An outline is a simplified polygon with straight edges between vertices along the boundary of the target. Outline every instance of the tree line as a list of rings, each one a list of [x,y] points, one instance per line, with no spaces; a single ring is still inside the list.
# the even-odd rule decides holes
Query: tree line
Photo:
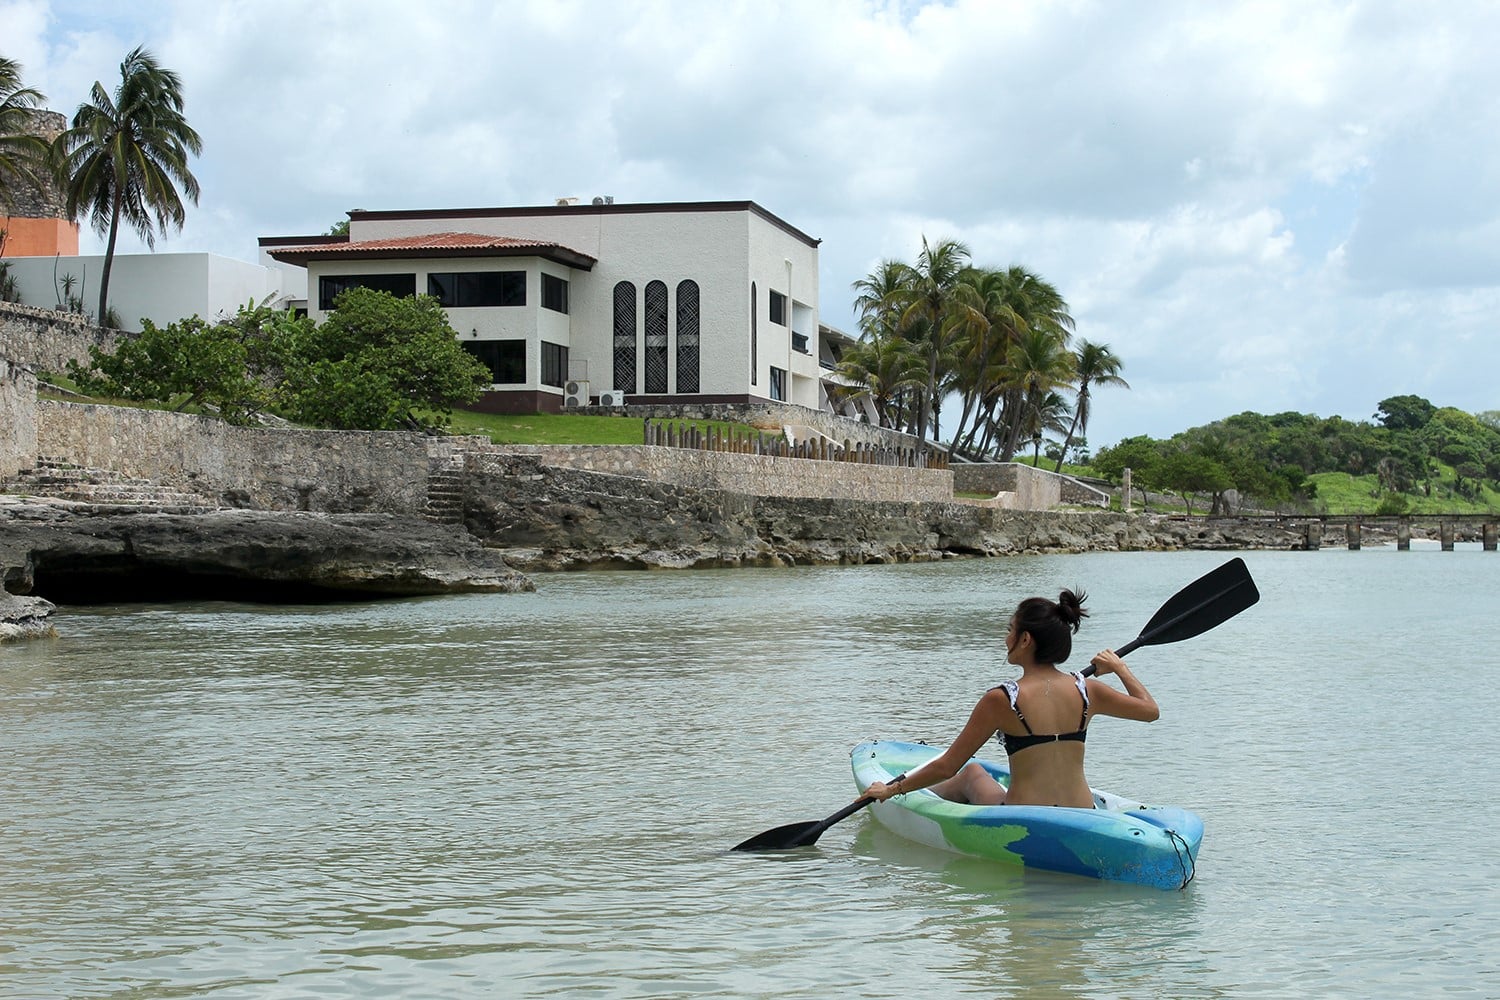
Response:
[[[111,92],[97,80],[65,129],[49,144],[33,128],[33,112],[45,103],[45,95],[23,83],[21,65],[0,55],[0,208],[10,205],[13,190],[57,184],[70,220],[87,216],[96,232],[107,240],[96,317],[100,325],[121,326],[108,307],[109,280],[121,224],[134,229],[151,248],[158,232],[181,228],[185,219],[184,196],[196,205],[200,189],[187,161],[201,152],[201,136],[187,123],[181,77],[162,66],[148,50],[137,46],[120,65],[120,81]]]
[[[868,394],[881,425],[935,440],[944,401],[954,401],[960,410],[950,444],[957,456],[1009,461],[1029,444],[1038,460],[1045,435],[1051,434],[1063,443],[1049,452],[1059,470],[1071,449],[1082,452],[1095,388],[1129,385],[1121,376],[1122,362],[1106,344],[1073,340],[1074,322],[1065,299],[1053,285],[1022,266],[991,268],[972,265],[969,247],[952,238],[929,243],[924,235],[915,263],[886,259],[853,286],[861,338],[840,356],[836,369],[848,382],[848,394]]]
[[[1120,483],[1125,467],[1132,469],[1132,486],[1146,499],[1148,491],[1209,495],[1212,513],[1226,512],[1228,491],[1235,490],[1258,507],[1307,506],[1318,497],[1312,475],[1337,472],[1375,477],[1379,513],[1405,513],[1411,496],[1433,497],[1442,494],[1477,502],[1485,482],[1500,490],[1500,410],[1474,415],[1452,407],[1440,407],[1417,395],[1405,394],[1382,399],[1370,422],[1286,412],[1269,416],[1249,411],[1182,432],[1163,440],[1138,435],[1101,450],[1090,461],[1095,472]]]

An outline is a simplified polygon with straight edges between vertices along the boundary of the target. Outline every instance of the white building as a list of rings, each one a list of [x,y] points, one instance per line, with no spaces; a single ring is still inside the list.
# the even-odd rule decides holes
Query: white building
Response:
[[[595,199],[593,204],[562,203],[554,206],[410,211],[351,211],[348,237],[261,238],[262,252],[274,261],[307,268],[307,311],[320,320],[339,290],[365,285],[401,294],[435,294],[443,303],[465,347],[491,369],[494,380],[479,407],[496,412],[538,412],[622,397],[630,403],[785,401],[814,409],[831,409],[828,386],[839,383],[831,368],[850,337],[819,324],[818,241],[750,201],[628,204]]]
[[[145,318],[159,327],[195,315],[210,321],[223,316],[233,316],[240,306],[252,303],[282,307],[305,296],[301,276],[285,268],[269,267],[203,252],[171,253],[115,254],[111,268],[108,303],[126,330],[139,331]],[[41,308],[67,308],[69,298],[76,298],[89,316],[97,309],[104,259],[102,255],[57,255],[5,258],[23,303]]]

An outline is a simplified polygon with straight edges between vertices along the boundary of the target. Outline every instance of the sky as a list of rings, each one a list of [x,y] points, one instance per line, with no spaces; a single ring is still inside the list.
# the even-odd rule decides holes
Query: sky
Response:
[[[980,266],[1022,265],[1054,284],[1069,303],[1079,338],[1111,347],[1131,388],[1096,391],[1087,436],[1094,449],[1140,433],[1162,437],[1246,410],[1372,419],[1381,399],[1409,392],[1471,412],[1500,409],[1500,57],[1500,5],[1483,0],[1384,2],[1149,0],[885,0],[495,0],[491,2],[347,0],[0,0],[0,54],[22,62],[25,83],[47,94],[46,107],[71,115],[96,81],[113,90],[124,54],[142,44],[183,78],[187,117],[203,138],[199,205],[156,248],[255,259],[258,236],[323,233],[349,210],[541,205],[608,194],[619,202],[752,200],[820,241],[820,320],[856,334],[850,286],[886,259],[914,261],[923,240],[960,239]],[[84,225],[81,252],[102,252],[103,241]],[[122,237],[122,253],[145,249]]]

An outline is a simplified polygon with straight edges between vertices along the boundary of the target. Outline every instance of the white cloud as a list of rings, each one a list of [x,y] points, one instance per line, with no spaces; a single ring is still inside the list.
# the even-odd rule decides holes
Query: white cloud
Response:
[[[610,3],[599,0],[405,3],[200,0],[0,0],[0,51],[19,59],[55,109],[70,112],[96,78],[109,87],[126,51],[143,43],[185,78],[189,116],[204,137],[202,204],[164,245],[252,257],[256,236],[323,231],[349,209],[534,204],[606,193],[621,201],[751,198],[822,240],[822,318],[852,330],[849,284],[887,256],[912,257],[923,235],[966,239],[980,263],[1023,264],[1054,282],[1072,302],[1080,336],[1112,344],[1134,389],[1100,395],[1088,437],[1097,445],[1137,432],[1164,435],[1247,408],[1368,416],[1381,398],[1405,391],[1475,411],[1498,406],[1481,377],[1500,361],[1490,329],[1500,293],[1500,178],[1495,174],[1500,66],[1486,47],[1500,30],[1500,8],[1477,0],[1425,6],[1328,0],[1243,3],[947,2]]]

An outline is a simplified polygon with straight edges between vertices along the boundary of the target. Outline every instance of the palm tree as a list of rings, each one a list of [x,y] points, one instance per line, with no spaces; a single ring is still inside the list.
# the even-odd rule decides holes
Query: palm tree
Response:
[[[972,298],[957,292],[970,256],[969,248],[960,241],[949,239],[930,245],[924,235],[916,264],[910,268],[910,284],[902,293],[904,304],[901,319],[903,327],[911,329],[925,324],[925,336],[921,346],[928,365],[926,390],[919,402],[918,416],[914,430],[921,436],[926,436],[937,415],[938,391],[941,370],[952,361],[957,343],[974,323],[983,321],[982,314],[976,316],[977,304]]]
[[[1042,425],[1041,414],[1049,396],[1057,387],[1068,384],[1074,369],[1072,357],[1057,330],[1034,326],[1027,329],[1018,341],[1012,354],[1001,368],[1002,376],[1015,398],[1006,417],[1006,431],[1002,444],[1001,461],[1008,462],[1013,459],[1023,431]]]
[[[1033,467],[1039,468],[1041,445],[1046,433],[1062,434],[1068,425],[1068,419],[1072,414],[1066,399],[1057,391],[1049,391],[1037,406],[1028,410],[1024,431],[1029,432],[1034,448]]]
[[[98,320],[103,322],[107,314],[109,280],[120,222],[125,221],[154,249],[156,232],[172,226],[180,231],[186,215],[178,188],[196,205],[200,187],[187,165],[188,155],[201,152],[201,139],[183,117],[182,82],[176,73],[162,68],[151,53],[138,46],[121,62],[121,80],[112,97],[98,81],[54,146],[60,176],[66,191],[66,209],[74,219],[87,212],[96,232],[108,236],[100,290]]]
[[[21,65],[13,59],[0,57],[0,209],[12,206],[10,191],[18,187],[29,186],[38,183],[38,169],[44,162],[47,151],[47,143],[33,131],[32,110],[42,105],[46,98],[39,91],[22,86]]]
[[[925,385],[925,362],[910,343],[899,337],[886,337],[881,339],[863,340],[846,348],[837,367],[839,373],[870,394],[881,426],[896,427],[895,403],[903,394],[921,390]]]
[[[1072,425],[1068,431],[1055,470],[1059,472],[1076,433],[1081,432],[1086,436],[1091,407],[1091,388],[1099,386],[1117,386],[1129,389],[1129,384],[1119,375],[1123,362],[1108,346],[1083,340],[1077,350],[1075,364],[1075,402]]]
[[[866,277],[854,282],[851,287],[857,292],[855,303],[861,334],[860,342],[844,352],[838,369],[841,374],[870,393],[882,426],[900,427],[901,400],[925,386],[924,366],[911,341],[909,327],[904,327],[901,319],[902,303],[914,279],[914,271],[903,262],[887,259],[881,261]]]

